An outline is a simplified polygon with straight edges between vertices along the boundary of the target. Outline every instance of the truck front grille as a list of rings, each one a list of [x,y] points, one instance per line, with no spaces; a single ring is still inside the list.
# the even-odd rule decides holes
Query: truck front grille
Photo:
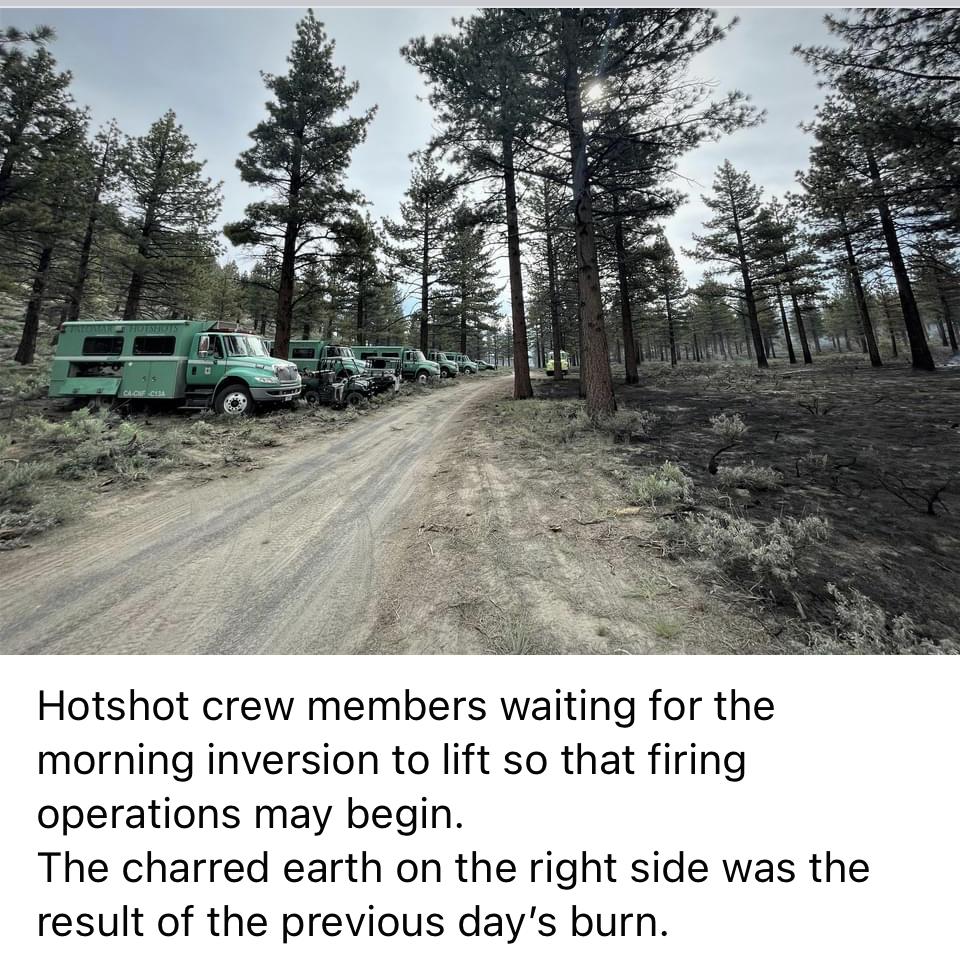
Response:
[[[291,367],[281,366],[277,368],[277,376],[279,381],[284,382],[294,382],[297,378],[298,372],[296,367]]]

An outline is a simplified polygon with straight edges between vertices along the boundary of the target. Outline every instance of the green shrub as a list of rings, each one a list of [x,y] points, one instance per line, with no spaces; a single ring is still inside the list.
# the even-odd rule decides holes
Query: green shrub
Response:
[[[778,518],[765,525],[758,525],[743,517],[724,512],[698,515],[679,522],[673,532],[682,545],[711,559],[726,571],[745,573],[756,579],[788,583],[798,576],[798,563],[802,554],[826,538],[829,524],[819,517],[793,518]]]
[[[895,616],[889,623],[885,610],[855,587],[845,593],[832,583],[828,583],[827,590],[834,600],[837,620],[836,630],[839,637],[850,643],[857,651],[878,651],[890,642],[897,647],[902,647],[914,641],[916,630],[915,622],[906,614]]]
[[[24,511],[36,502],[38,483],[49,478],[54,474],[56,467],[50,462],[29,462],[7,461],[0,464],[0,506],[5,510]]]
[[[750,464],[718,468],[716,476],[719,485],[723,487],[736,487],[757,490],[770,490],[779,486],[784,481],[781,473],[769,467],[756,465],[752,461]]]
[[[738,414],[722,414],[709,418],[711,431],[728,443],[735,443],[742,439],[748,428],[742,417]]]
[[[690,501],[693,497],[694,483],[675,463],[668,462],[633,482],[631,490],[633,499],[639,504],[653,507]]]

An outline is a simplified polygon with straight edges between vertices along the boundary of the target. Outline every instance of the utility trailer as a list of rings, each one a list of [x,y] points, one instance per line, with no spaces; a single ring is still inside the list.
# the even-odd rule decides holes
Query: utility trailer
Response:
[[[160,320],[150,321],[65,322],[61,327],[48,392],[50,397],[70,397],[105,403],[135,400],[164,402],[173,406],[202,409],[212,407],[216,412],[236,416],[253,413],[257,406],[290,403],[301,393],[301,376],[294,363],[270,357],[262,338],[208,321]]]

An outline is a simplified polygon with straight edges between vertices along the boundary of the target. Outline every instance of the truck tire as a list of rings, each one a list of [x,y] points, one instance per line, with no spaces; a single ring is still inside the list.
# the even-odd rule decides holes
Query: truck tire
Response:
[[[441,368],[440,375],[441,379],[445,379],[449,377],[449,373],[447,369],[445,368]]]
[[[214,408],[217,413],[235,417],[253,415],[255,408],[255,404],[246,386],[240,383],[227,385],[219,391],[215,399]]]
[[[314,389],[310,389],[303,394],[303,398],[307,404],[313,407],[319,406],[321,402],[319,392]]]
[[[345,402],[352,407],[357,407],[366,403],[367,398],[361,393],[357,391],[352,391],[346,395]]]
[[[424,370],[420,370],[416,375],[416,382],[422,385],[425,384],[429,381],[429,374]]]

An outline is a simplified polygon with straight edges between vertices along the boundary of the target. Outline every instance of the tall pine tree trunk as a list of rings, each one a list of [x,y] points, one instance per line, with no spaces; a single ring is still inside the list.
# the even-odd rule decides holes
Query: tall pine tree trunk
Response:
[[[502,139],[503,176],[505,192],[505,205],[507,232],[509,284],[511,291],[511,309],[513,340],[514,399],[527,399],[533,396],[530,374],[527,333],[523,293],[518,212],[512,138],[508,134]]]
[[[25,315],[24,324],[18,348],[13,359],[22,365],[30,364],[34,361],[40,318],[53,251],[53,244],[42,247],[34,273],[34,278],[30,297]]]
[[[424,224],[422,248],[421,275],[421,304],[419,338],[420,350],[425,353],[429,348],[429,283],[430,261],[430,237],[429,220],[430,212],[429,201],[425,199],[424,208]]]
[[[745,249],[744,241],[736,206],[736,200],[731,189],[729,194],[744,293],[750,332],[758,367],[764,368],[768,366],[765,348],[759,322],[757,307]]]
[[[553,230],[548,201],[548,192],[545,182],[544,189],[546,249],[548,272],[548,291],[550,302],[554,359],[554,379],[563,379],[564,373],[562,362],[562,341],[560,321],[560,312],[557,280],[555,251],[553,243]]]
[[[108,142],[104,147],[91,200],[90,208],[79,252],[77,269],[74,280],[69,292],[65,317],[65,321],[78,321],[80,317],[85,285],[88,277],[91,252],[101,206],[101,198],[111,157],[111,150]]]
[[[912,357],[912,365],[915,369],[933,371],[935,366],[927,341],[919,311],[904,261],[896,229],[884,189],[878,164],[872,150],[866,147],[868,169],[875,192],[874,196],[892,268],[896,282]]]
[[[864,335],[872,366],[879,367],[882,363],[866,299],[858,264],[855,257],[845,215],[841,210],[838,220],[843,238],[849,272]]]
[[[812,364],[812,358],[809,346],[805,325],[802,314],[802,310],[796,293],[792,285],[789,285],[789,291],[794,315],[795,323],[800,341],[804,360],[804,364]]]
[[[582,374],[586,392],[586,407],[588,415],[593,419],[613,415],[616,407],[603,312],[595,236],[595,232],[580,87],[578,12],[565,7],[560,13],[562,32],[561,49],[564,66],[564,94],[570,143],[578,281],[583,323],[581,346],[584,369]]]
[[[133,270],[125,302],[122,318],[125,321],[138,320],[143,290],[146,282],[145,272],[149,249],[152,223],[148,221],[143,227],[138,244],[137,257]]]
[[[781,289],[779,283],[775,287],[776,294],[785,340],[787,346],[789,362],[791,364],[796,364],[797,360],[793,344],[783,300]]]
[[[668,288],[664,287],[663,289],[668,328],[668,336],[671,366],[676,366],[677,362],[677,351],[675,337],[675,333],[672,304]]]
[[[274,342],[274,356],[286,359],[289,353],[289,344],[292,324],[296,274],[296,256],[297,244],[300,228],[299,215],[300,193],[302,186],[302,130],[295,138],[291,167],[288,197],[287,220],[285,225],[278,291],[277,315]]]
[[[955,327],[952,317],[952,311],[948,297],[943,286],[941,276],[937,273],[935,276],[937,290],[943,312],[943,318],[948,334],[949,343],[952,353],[958,353],[958,341]]]
[[[614,235],[621,308],[622,330],[624,346],[625,380],[627,384],[638,384],[639,380],[629,287],[627,275],[625,242],[622,222],[618,214],[617,199],[615,194],[613,200],[614,206],[615,228]]]

